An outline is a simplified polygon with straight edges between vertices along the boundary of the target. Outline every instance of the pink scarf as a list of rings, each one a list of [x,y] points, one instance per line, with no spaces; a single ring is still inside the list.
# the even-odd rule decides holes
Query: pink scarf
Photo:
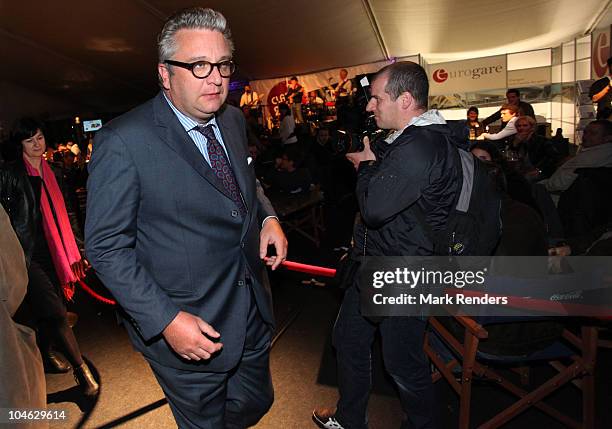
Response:
[[[44,234],[49,248],[55,270],[66,298],[70,300],[74,294],[74,283],[80,279],[73,265],[82,259],[73,234],[62,194],[54,174],[45,159],[41,160],[43,188],[41,191],[40,206]],[[24,163],[29,176],[40,176],[39,172],[24,158]],[[57,222],[52,213],[56,214]],[[47,193],[50,197],[50,202]]]

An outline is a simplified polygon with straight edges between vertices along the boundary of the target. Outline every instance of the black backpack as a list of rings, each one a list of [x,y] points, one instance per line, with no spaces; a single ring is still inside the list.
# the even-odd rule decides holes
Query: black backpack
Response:
[[[492,255],[500,239],[502,230],[501,215],[501,196],[497,190],[486,165],[471,153],[462,149],[457,149],[458,155],[455,159],[458,173],[458,179],[463,183],[454,203],[454,209],[450,212],[445,229],[436,234],[435,253],[439,255],[466,256],[485,256]]]

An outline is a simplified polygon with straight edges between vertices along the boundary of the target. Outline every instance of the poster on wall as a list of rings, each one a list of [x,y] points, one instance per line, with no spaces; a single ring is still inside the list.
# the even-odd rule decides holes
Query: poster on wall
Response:
[[[527,69],[516,70],[508,71],[507,78],[507,82],[508,88],[514,88],[518,87],[521,88],[533,86],[540,86],[549,85],[551,82],[551,67],[547,66],[543,67],[539,67]]]
[[[595,30],[592,34],[591,45],[591,79],[598,79],[607,75],[608,71],[607,63],[607,59],[612,56],[611,45],[611,26],[604,28]]]
[[[491,89],[506,88],[506,55],[500,55],[498,56],[486,57],[474,59],[442,63],[428,65],[427,70],[430,86],[430,96],[459,93],[472,92]]]

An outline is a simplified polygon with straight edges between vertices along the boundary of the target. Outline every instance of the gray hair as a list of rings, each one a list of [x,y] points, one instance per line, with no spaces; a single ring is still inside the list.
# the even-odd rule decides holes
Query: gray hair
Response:
[[[377,79],[386,75],[389,78],[385,87],[385,92],[390,95],[392,100],[396,100],[399,96],[405,92],[410,92],[418,107],[427,109],[428,103],[428,98],[429,84],[426,72],[421,66],[413,62],[407,61],[390,64],[384,67],[377,73],[374,79]]]
[[[231,36],[231,32],[226,19],[221,13],[209,8],[194,7],[179,11],[169,17],[158,37],[158,54],[159,62],[162,63],[166,60],[172,59],[178,49],[175,38],[176,33],[183,29],[202,29],[221,32],[228,44],[231,53],[234,53],[234,45]]]

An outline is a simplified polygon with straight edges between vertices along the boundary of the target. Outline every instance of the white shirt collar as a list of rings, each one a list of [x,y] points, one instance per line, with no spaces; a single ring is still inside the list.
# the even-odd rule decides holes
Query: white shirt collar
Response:
[[[186,131],[188,132],[192,130],[198,126],[202,124],[194,120],[188,116],[179,111],[168,98],[164,92],[163,94],[165,99],[179,120],[179,121]],[[202,125],[208,125],[210,124],[218,128],[218,125],[216,121],[216,116],[214,116],[209,120]]]

